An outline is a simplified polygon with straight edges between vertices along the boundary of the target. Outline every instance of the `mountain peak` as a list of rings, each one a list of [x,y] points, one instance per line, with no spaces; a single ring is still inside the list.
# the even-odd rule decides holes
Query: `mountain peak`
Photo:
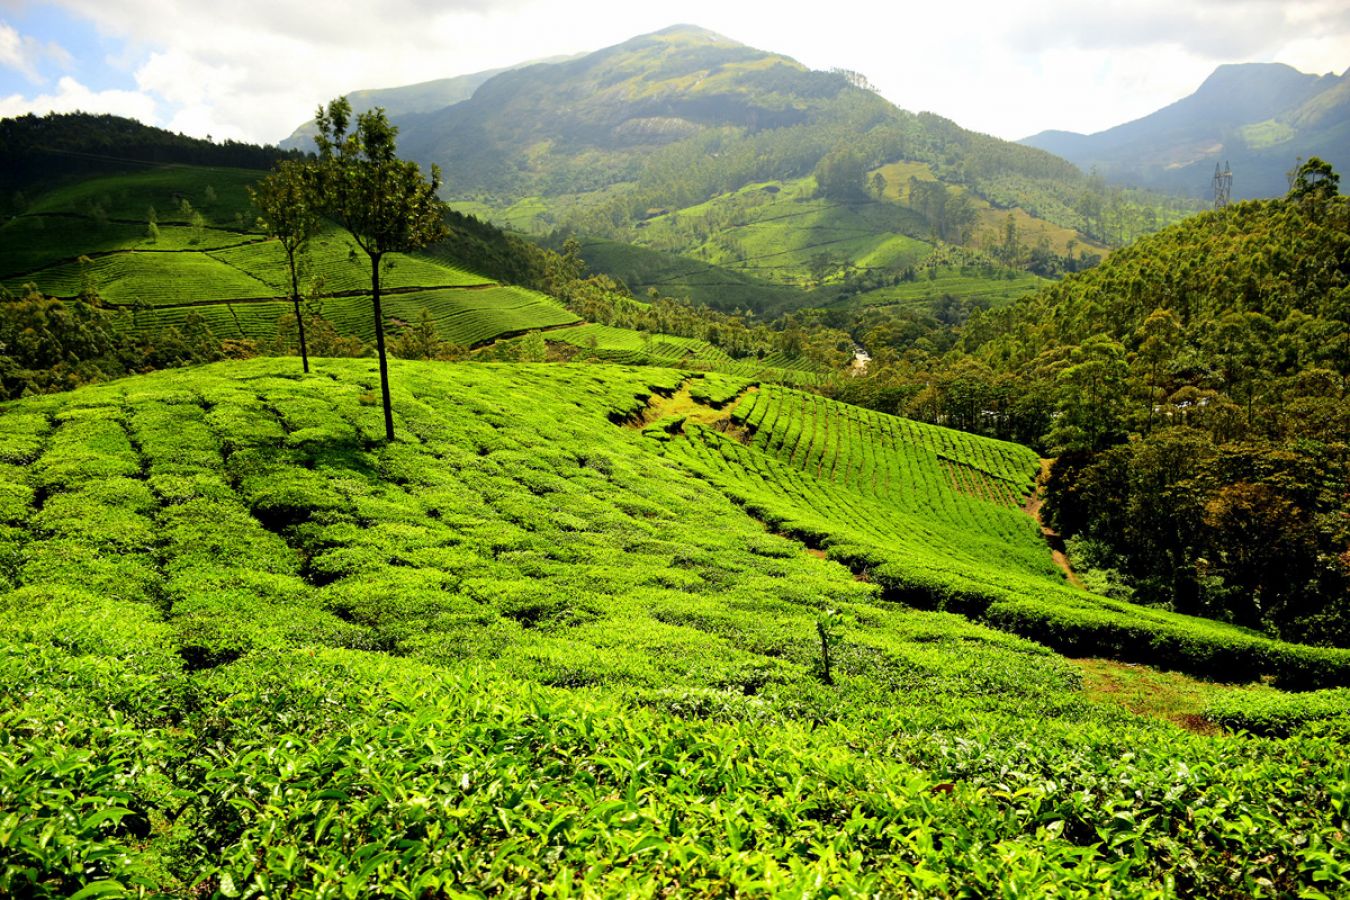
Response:
[[[1219,65],[1205,80],[1195,92],[1195,96],[1218,94],[1231,95],[1236,92],[1246,92],[1255,91],[1267,95],[1296,91],[1318,80],[1318,76],[1304,73],[1282,63],[1234,63]]]
[[[634,39],[639,40],[654,38],[674,38],[696,43],[712,43],[733,46],[739,46],[739,42],[733,40],[713,31],[693,24],[678,23]]]

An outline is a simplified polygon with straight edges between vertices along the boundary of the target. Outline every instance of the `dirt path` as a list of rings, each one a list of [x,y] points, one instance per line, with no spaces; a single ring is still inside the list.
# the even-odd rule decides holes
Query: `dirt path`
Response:
[[[1225,689],[1216,683],[1202,681],[1179,673],[1162,671],[1146,666],[1103,659],[1075,659],[1070,661],[1083,673],[1083,693],[1093,701],[1122,707],[1136,714],[1170,722],[1182,728],[1200,734],[1212,735],[1221,733],[1222,729],[1204,717],[1203,713],[1212,697]]]
[[[1068,581],[1075,586],[1083,588],[1081,581],[1073,570],[1066,554],[1064,542],[1060,535],[1045,524],[1041,517],[1041,509],[1043,505],[1042,488],[1048,476],[1052,459],[1041,459],[1041,469],[1034,489],[1028,497],[1022,509],[1037,522],[1044,538],[1051,551],[1053,561],[1064,573]]]

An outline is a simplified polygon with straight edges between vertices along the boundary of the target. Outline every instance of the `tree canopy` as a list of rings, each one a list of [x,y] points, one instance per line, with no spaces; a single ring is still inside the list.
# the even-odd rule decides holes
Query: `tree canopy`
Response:
[[[380,290],[380,264],[387,253],[414,251],[443,239],[448,233],[444,218],[444,208],[436,193],[440,185],[440,170],[433,164],[429,180],[415,163],[397,158],[395,144],[397,132],[380,108],[361,113],[352,127],[350,104],[344,96],[319,109],[315,119],[319,132],[315,139],[319,149],[315,189],[320,209],[347,230],[370,261],[373,314],[387,439],[392,441],[394,436]]]
[[[318,210],[322,199],[318,195],[313,166],[299,161],[284,160],[270,173],[249,190],[250,197],[259,211],[259,224],[272,236],[278,239],[286,254],[291,284],[291,293],[298,330],[303,370],[308,374],[309,366],[303,315],[300,308],[299,255],[311,239],[319,232],[322,220]]]

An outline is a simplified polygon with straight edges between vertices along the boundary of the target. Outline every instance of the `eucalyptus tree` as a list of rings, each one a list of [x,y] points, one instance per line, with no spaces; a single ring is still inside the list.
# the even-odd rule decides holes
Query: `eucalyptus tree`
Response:
[[[381,108],[359,114],[353,126],[351,106],[345,97],[339,97],[317,111],[319,158],[316,167],[316,192],[322,212],[346,229],[371,263],[371,290],[386,436],[391,442],[394,436],[380,288],[380,269],[386,254],[416,250],[443,239],[448,233],[437,191],[440,184],[440,170],[433,165],[428,180],[415,162],[398,159],[395,152],[396,127],[390,124]]]
[[[269,235],[278,239],[286,254],[291,284],[291,297],[297,322],[303,371],[308,374],[309,368],[304,320],[300,305],[299,268],[300,257],[310,240],[319,232],[322,220],[318,208],[316,173],[313,166],[296,160],[283,160],[254,187],[249,188],[251,200],[260,212],[258,223]]]

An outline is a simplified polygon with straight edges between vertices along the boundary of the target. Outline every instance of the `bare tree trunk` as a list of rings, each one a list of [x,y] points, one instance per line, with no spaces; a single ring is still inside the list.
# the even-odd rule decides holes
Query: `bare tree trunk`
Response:
[[[289,254],[290,270],[292,285],[292,296],[298,329],[300,349],[302,357],[303,372],[308,375],[309,369],[305,331],[300,305],[300,299],[294,254],[292,250]]]
[[[380,255],[371,254],[373,309],[385,427],[386,440],[390,442],[394,441],[394,433],[390,394],[383,319],[380,295],[379,273]]]

